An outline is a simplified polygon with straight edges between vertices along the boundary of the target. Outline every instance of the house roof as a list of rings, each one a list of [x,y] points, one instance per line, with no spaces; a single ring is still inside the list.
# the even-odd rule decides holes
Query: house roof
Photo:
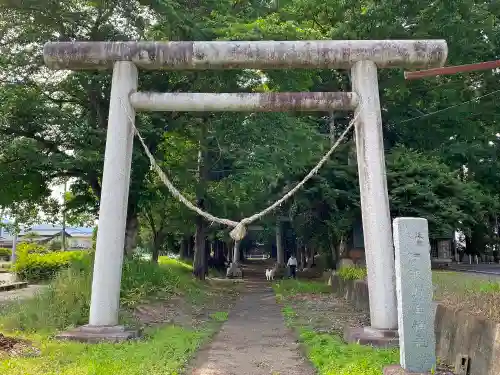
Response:
[[[41,237],[52,237],[56,236],[61,233],[63,229],[62,225],[58,225],[48,224],[43,223],[34,225],[28,228],[23,228],[19,235],[22,236],[28,233],[34,233]],[[93,233],[94,228],[90,227],[66,227],[66,232],[69,236],[74,237],[74,236],[81,237],[91,237]],[[13,237],[11,233],[5,228],[0,228],[0,240],[11,240]],[[3,219],[3,223],[7,223],[9,222]]]

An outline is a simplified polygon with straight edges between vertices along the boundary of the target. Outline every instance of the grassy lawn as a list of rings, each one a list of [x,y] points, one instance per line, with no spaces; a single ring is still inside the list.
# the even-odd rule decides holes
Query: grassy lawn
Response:
[[[180,327],[172,325],[146,331],[148,336],[141,341],[119,344],[100,344],[92,345],[55,341],[46,336],[28,336],[41,351],[41,356],[32,358],[11,358],[0,361],[0,373],[8,375],[36,375],[40,374],[77,375],[105,375],[109,374],[132,375],[139,375],[146,374],[150,375],[179,374],[182,369],[200,346],[216,331],[219,324],[214,323],[197,330]]]
[[[133,375],[180,374],[199,347],[209,340],[227,318],[228,313],[218,299],[222,294],[222,289],[210,284],[197,282],[191,278],[190,266],[182,262],[163,258],[159,267],[144,261],[131,261],[125,264],[121,294],[121,323],[131,326],[144,326],[134,313],[137,306],[156,307],[155,312],[163,312],[169,308],[177,315],[180,308],[189,311],[181,323],[166,317],[164,323],[158,322],[146,328],[141,340],[118,344],[85,344],[53,340],[55,332],[87,323],[90,298],[90,264],[77,265],[61,273],[52,281],[47,290],[30,300],[0,305],[0,331],[6,336],[28,339],[36,350],[36,355],[8,356],[0,350],[0,374],[4,375],[81,375]],[[198,318],[206,305],[216,303],[215,309],[207,310],[204,318]]]
[[[433,283],[435,288],[434,295],[434,299],[446,305],[454,308],[467,310],[473,314],[486,317],[500,323],[500,279],[488,276],[454,272],[433,271]]]
[[[332,289],[322,282],[286,280],[273,285],[278,300],[283,304],[283,314],[287,325],[296,331],[309,359],[317,369],[320,375],[380,375],[384,366],[390,364],[399,363],[399,357],[398,350],[390,349],[379,349],[358,345],[348,345],[343,342],[342,338],[335,334],[318,332],[315,327],[313,314],[302,311],[303,316],[299,316],[298,310],[295,306],[296,301],[293,297],[301,294],[310,295],[329,294]],[[309,320],[309,324],[302,323]]]

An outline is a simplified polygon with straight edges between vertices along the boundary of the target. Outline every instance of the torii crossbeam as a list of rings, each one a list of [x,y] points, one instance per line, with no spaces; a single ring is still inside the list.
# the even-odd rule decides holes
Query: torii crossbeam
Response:
[[[363,225],[368,275],[371,326],[362,333],[364,342],[377,342],[386,337],[394,337],[398,327],[395,287],[394,255],[386,176],[377,69],[400,67],[411,69],[443,66],[447,57],[447,43],[443,40],[321,40],[317,41],[219,41],[159,42],[58,42],[46,44],[44,48],[45,63],[52,69],[95,70],[109,69],[113,70],[99,218],[99,222],[93,278],[89,325],[60,336],[65,338],[92,341],[105,339],[118,340],[134,337],[134,333],[118,326],[119,298],[133,140],[133,121],[136,110],[171,111],[287,111],[292,110],[309,111],[356,110],[356,141]],[[352,93],[203,94],[197,93],[146,93],[138,91],[138,68],[153,70],[262,69],[350,69],[352,79]]]

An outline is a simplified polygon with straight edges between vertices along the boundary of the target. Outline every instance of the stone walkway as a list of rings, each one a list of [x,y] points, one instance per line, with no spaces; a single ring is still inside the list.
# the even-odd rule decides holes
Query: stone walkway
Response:
[[[246,281],[246,288],[241,298],[230,313],[228,319],[209,346],[201,350],[193,362],[188,374],[195,375],[312,375],[316,373],[312,366],[301,353],[297,342],[291,331],[286,328],[281,312],[281,307],[277,304],[270,284],[265,281],[265,271],[262,270],[262,281]]]

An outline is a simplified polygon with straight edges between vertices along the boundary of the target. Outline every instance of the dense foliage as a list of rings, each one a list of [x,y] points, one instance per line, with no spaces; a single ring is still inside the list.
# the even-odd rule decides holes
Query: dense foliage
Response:
[[[180,40],[407,39],[430,38],[446,39],[449,46],[448,65],[496,59],[500,51],[499,7],[495,2],[460,0],[445,2],[422,1],[402,6],[400,1],[287,0],[276,2],[206,1],[202,4],[185,1],[74,1],[66,2],[0,2],[0,100],[0,179],[0,207],[19,207],[20,203],[53,211],[54,204],[48,204],[51,184],[73,179],[64,207],[73,222],[88,222],[98,210],[110,87],[110,72],[49,72],[42,63],[42,45],[49,40]],[[406,82],[400,69],[380,70],[379,78],[392,215],[416,215],[429,219],[431,233],[438,235],[460,229],[465,234],[469,252],[485,252],[497,243],[499,166],[499,108],[493,104],[498,78],[495,70]],[[219,216],[240,219],[266,207],[302,178],[329,147],[329,136],[337,137],[346,126],[350,114],[335,113],[335,127],[330,134],[330,115],[203,113],[172,113],[164,114],[139,114],[137,123],[151,151],[181,191],[201,207]],[[201,263],[206,239],[228,241],[227,229],[209,225],[176,202],[153,173],[141,149],[134,152],[127,223],[127,253],[138,243],[152,251],[154,261],[164,251],[178,251],[196,232],[195,265]],[[357,169],[353,160],[353,140],[343,143],[329,163],[295,198],[276,213],[290,218],[300,243],[327,253],[349,235],[353,224],[360,217]],[[298,69],[292,71],[140,72],[140,86],[142,90],[178,92],[339,91],[350,90],[348,71]],[[264,227],[260,240],[271,241],[275,217],[268,217],[261,223]]]
[[[0,248],[0,259],[9,260],[11,256],[12,250],[7,248]]]
[[[32,282],[38,282],[54,278],[60,271],[71,266],[74,261],[78,261],[90,256],[88,251],[73,251],[40,253],[36,252],[31,253],[28,249],[23,249],[17,253],[16,261],[12,268],[21,280],[26,280]]]

